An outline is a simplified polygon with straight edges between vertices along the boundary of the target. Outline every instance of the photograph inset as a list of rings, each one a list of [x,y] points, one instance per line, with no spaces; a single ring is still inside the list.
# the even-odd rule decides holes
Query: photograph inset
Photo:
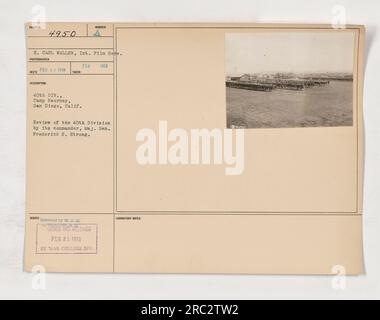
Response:
[[[322,32],[284,32],[230,33],[226,35],[226,83],[227,105],[227,128],[284,128],[307,127],[336,127],[353,125],[353,76],[355,36],[353,32],[342,32],[336,31]]]

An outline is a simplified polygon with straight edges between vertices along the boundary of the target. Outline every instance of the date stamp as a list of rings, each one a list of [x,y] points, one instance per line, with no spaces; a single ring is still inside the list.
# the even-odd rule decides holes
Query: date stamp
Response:
[[[37,235],[36,240],[36,254],[97,254],[98,248],[98,226],[95,224],[61,223],[37,224],[36,231]]]

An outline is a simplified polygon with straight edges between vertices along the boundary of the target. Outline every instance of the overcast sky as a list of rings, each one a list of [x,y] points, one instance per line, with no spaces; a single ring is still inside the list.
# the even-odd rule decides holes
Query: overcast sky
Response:
[[[354,58],[354,43],[355,38],[353,32],[344,32],[331,31],[327,32],[316,32],[310,33],[302,32],[284,32],[230,33],[226,35],[226,69],[227,75],[235,75],[247,73],[276,72],[353,72]]]

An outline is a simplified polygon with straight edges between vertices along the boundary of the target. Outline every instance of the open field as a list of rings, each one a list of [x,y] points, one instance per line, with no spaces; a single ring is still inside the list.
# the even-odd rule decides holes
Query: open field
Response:
[[[227,87],[227,126],[230,128],[234,127],[253,128],[278,128],[311,127],[352,126],[353,122],[353,81],[331,81],[329,85],[323,86],[318,86],[299,91],[289,90],[274,90],[269,92],[240,89]]]

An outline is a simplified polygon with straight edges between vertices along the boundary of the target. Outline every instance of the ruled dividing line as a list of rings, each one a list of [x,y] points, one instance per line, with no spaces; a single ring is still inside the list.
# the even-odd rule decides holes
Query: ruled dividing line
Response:
[[[84,38],[97,38],[95,39],[104,38],[112,38],[112,36],[96,36],[98,37],[90,36],[82,36],[68,37],[70,36],[64,37],[59,37],[43,36],[28,36],[28,38],[42,38],[59,39],[67,39]]]
[[[29,213],[27,214],[36,216],[43,215],[89,215],[128,216],[193,216],[298,216],[309,217],[318,216],[322,217],[339,216],[361,217],[363,214],[359,213],[293,213],[288,212],[278,213],[238,213],[230,213],[214,212],[206,211],[202,213],[196,212],[184,212],[180,211],[172,212],[161,211],[157,212],[151,211],[140,212],[136,211],[137,212],[125,212],[109,213],[75,212],[56,213],[50,212],[46,213]]]
[[[101,47],[103,48],[95,47],[84,47],[80,48],[76,47],[77,48],[72,47],[68,48],[68,47],[59,47],[54,48],[50,47],[46,48],[47,47],[40,47],[38,48],[34,47],[32,48],[28,48],[28,50],[83,50],[87,49],[92,50],[111,50],[112,52],[113,48],[111,47],[105,47],[107,48]]]
[[[84,61],[80,60],[80,61],[75,60],[65,61],[51,61],[53,60],[46,61],[42,61],[35,60],[31,61],[28,62],[32,63],[70,63],[68,62],[77,63],[112,63],[113,65],[113,61]]]
[[[41,73],[39,74],[27,74],[30,76],[70,76],[68,75],[77,76],[93,76],[104,75],[109,76],[114,74],[112,73],[90,73],[92,74],[86,73],[72,73],[52,74],[45,74]]]

